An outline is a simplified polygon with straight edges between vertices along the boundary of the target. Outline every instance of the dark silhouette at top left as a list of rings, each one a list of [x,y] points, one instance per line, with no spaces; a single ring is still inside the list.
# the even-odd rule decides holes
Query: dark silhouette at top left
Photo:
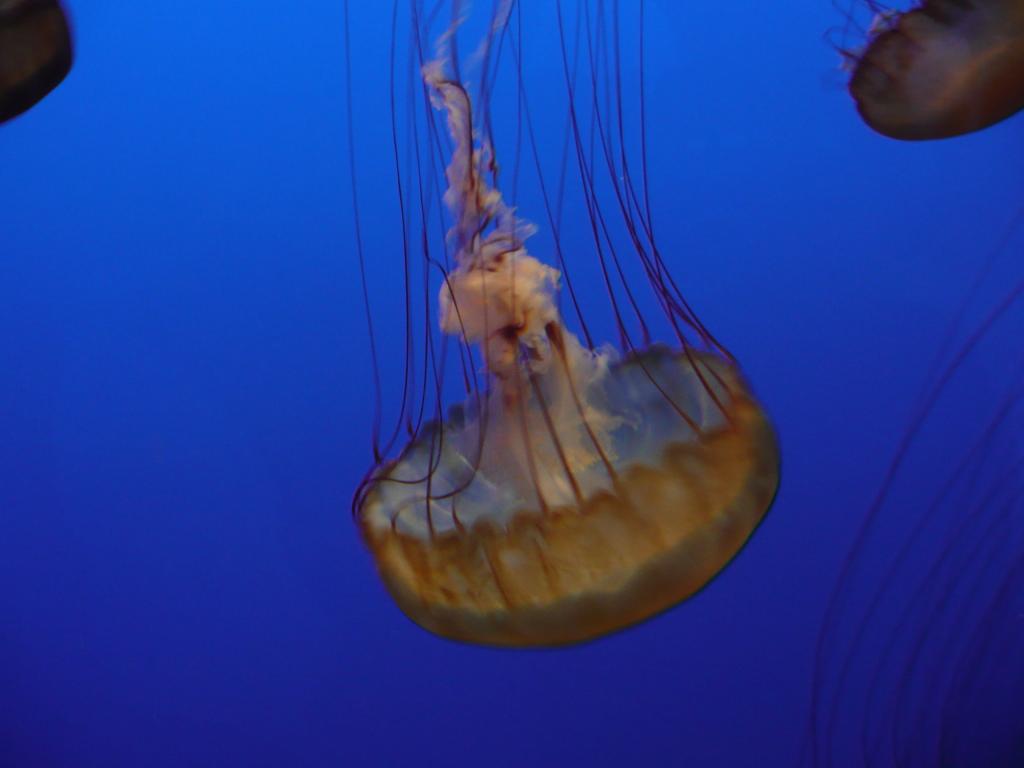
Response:
[[[36,104],[61,83],[71,69],[73,58],[73,49],[70,29],[67,17],[59,0],[0,0],[0,124],[25,112]]]

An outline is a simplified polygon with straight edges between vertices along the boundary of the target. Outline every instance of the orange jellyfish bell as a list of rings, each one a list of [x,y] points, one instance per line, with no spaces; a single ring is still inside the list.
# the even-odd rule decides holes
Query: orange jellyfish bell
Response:
[[[587,430],[583,421],[571,419],[550,434],[542,428],[533,448],[537,487],[529,485],[526,453],[507,444],[508,454],[491,448],[474,471],[462,446],[479,438],[481,414],[471,422],[456,418],[410,447],[399,461],[381,468],[358,503],[360,526],[388,589],[402,610],[425,629],[452,639],[499,646],[549,646],[584,641],[643,620],[694,594],[722,569],[744,544],[771,504],[778,482],[778,453],[772,428],[736,373],[720,360],[696,359],[657,348],[640,357],[610,366],[582,395],[602,399],[607,420],[622,420],[621,435],[610,433],[596,440],[610,464],[554,451],[554,442]],[[699,376],[718,378],[717,395],[729,403],[723,412],[714,405]],[[569,378],[557,372],[540,386],[569,389]],[[504,418],[539,420],[540,413],[522,413],[523,405]],[[669,397],[698,420],[690,427],[685,416],[673,412]],[[510,430],[509,443],[519,430],[511,423],[491,427]],[[434,457],[430,446],[444,444]],[[649,374],[666,393],[658,392]]]
[[[848,87],[865,122],[877,132],[896,139],[917,140],[946,138],[976,131],[997,123],[1024,108],[1024,0],[926,0],[907,13],[883,12],[875,19],[867,46],[855,58],[854,72]]]
[[[439,318],[442,330],[481,350],[489,385],[449,412],[448,418],[418,431],[397,459],[374,468],[355,496],[354,513],[363,537],[393,598],[405,613],[424,628],[448,638],[496,646],[552,646],[588,640],[648,618],[697,592],[738,552],[768,510],[778,485],[779,456],[774,432],[731,357],[717,350],[685,344],[680,351],[656,345],[619,356],[609,347],[588,350],[564,324],[555,301],[562,273],[532,257],[524,245],[534,228],[515,214],[488,180],[487,171],[496,167],[492,145],[474,124],[469,95],[450,67],[439,59],[422,67],[433,105],[445,113],[452,146],[444,197],[453,221],[449,234],[455,262],[441,285]]]

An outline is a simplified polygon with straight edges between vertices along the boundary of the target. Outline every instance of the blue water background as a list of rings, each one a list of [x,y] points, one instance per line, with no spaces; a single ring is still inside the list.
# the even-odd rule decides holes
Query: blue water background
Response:
[[[389,601],[349,516],[350,495],[370,462],[372,387],[350,212],[341,0],[230,3],[72,2],[78,57],[70,78],[31,113],[0,128],[0,766],[761,766],[794,764],[805,724],[814,640],[839,561],[888,464],[946,322],[986,253],[1024,199],[1024,117],[957,141],[911,145],[884,140],[861,125],[835,71],[837,57],[822,35],[842,19],[829,2],[648,3],[649,148],[660,244],[702,318],[738,357],[778,427],[784,454],[783,485],[774,508],[743,554],[697,597],[653,622],[582,647],[550,652],[504,652],[448,643],[417,628]],[[395,339],[401,324],[387,82],[390,3],[362,2],[352,8],[357,146],[369,275],[381,334]],[[526,64],[534,110],[564,103],[559,61],[537,49]],[[386,401],[397,398],[399,353],[385,350]],[[543,212],[523,199],[520,211],[543,227]],[[551,40],[553,15],[530,32]],[[609,328],[605,306],[595,303],[595,322]]]

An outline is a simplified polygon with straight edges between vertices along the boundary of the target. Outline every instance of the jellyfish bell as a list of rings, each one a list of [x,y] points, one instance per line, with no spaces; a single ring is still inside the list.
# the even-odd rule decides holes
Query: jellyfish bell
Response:
[[[59,0],[0,0],[0,123],[7,121],[31,108],[61,83],[70,70],[72,63],[72,42],[67,18]]]
[[[483,455],[474,468],[472,456],[488,415],[458,416],[411,446],[400,460],[381,469],[359,504],[360,526],[395,602],[417,623],[441,636],[484,644],[516,646],[557,645],[587,640],[642,620],[692,595],[712,578],[738,551],[769,507],[777,484],[778,459],[771,427],[735,372],[714,359],[692,361],[667,349],[654,348],[638,358],[611,364],[599,379],[587,382],[559,373],[544,375],[537,389],[546,393],[511,406],[487,402],[491,420]],[[721,379],[720,397],[729,399],[728,411],[718,412],[697,373]],[[607,431],[588,452],[585,433],[600,419],[622,425]],[[590,417],[572,416],[574,407],[558,400],[575,386]],[[700,419],[692,428],[671,409],[668,397]],[[523,448],[521,432],[537,436],[537,443]],[[542,396],[554,425],[545,426]],[[658,393],[646,376],[652,375],[667,394]],[[576,450],[554,444],[577,439]]]
[[[907,141],[947,138],[977,131],[1002,121],[1024,108],[1024,0],[926,0],[905,13],[880,9],[868,33],[868,44],[853,56],[849,90],[865,123],[883,135]]]
[[[651,261],[650,278],[658,288],[661,303],[696,329],[700,344],[684,340],[678,348],[653,344],[631,346],[620,356],[609,346],[584,345],[563,319],[556,299],[565,274],[531,256],[525,244],[536,228],[519,217],[494,184],[495,152],[450,54],[425,63],[421,71],[433,107],[445,116],[450,144],[443,198],[452,222],[446,238],[455,257],[438,290],[438,323],[444,333],[477,350],[487,383],[439,420],[417,431],[396,458],[373,467],[352,504],[361,533],[393,598],[411,620],[447,638],[498,646],[550,646],[585,641],[646,619],[690,596],[710,581],[741,548],[770,507],[778,484],[779,454],[773,429],[733,359],[713,343],[669,288],[664,263]]]

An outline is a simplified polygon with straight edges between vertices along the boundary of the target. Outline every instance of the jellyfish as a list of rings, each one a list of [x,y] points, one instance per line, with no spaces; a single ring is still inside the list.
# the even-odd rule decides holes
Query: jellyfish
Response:
[[[560,236],[554,191],[544,198],[558,267],[544,263],[529,252],[526,242],[538,230],[502,197],[490,105],[499,51],[511,62],[522,137],[529,135],[538,167],[533,121],[519,63],[523,25],[510,2],[495,2],[486,39],[476,53],[477,101],[473,100],[458,53],[456,30],[464,20],[457,8],[433,58],[413,56],[428,103],[428,127],[441,114],[445,127],[411,144],[419,180],[410,199],[422,212],[420,244],[429,241],[430,159],[448,141],[441,196],[450,221],[443,255],[424,255],[424,264],[439,274],[436,321],[445,336],[440,343],[425,335],[423,390],[443,389],[437,372],[441,345],[456,343],[467,398],[427,424],[409,417],[409,442],[390,459],[375,445],[377,460],[354,497],[353,515],[385,585],[400,608],[421,627],[446,638],[494,646],[558,646],[592,639],[651,617],[699,591],[735,556],[764,516],[777,492],[780,453],[772,426],[735,361],[702,325],[681,294],[654,240],[650,208],[632,174],[640,175],[617,149],[595,80],[584,128],[581,66],[574,67],[560,6],[556,6],[567,102],[565,144],[577,161],[585,218],[592,225],[593,249],[621,338],[621,349],[591,343],[583,288],[570,280],[568,245]],[[641,273],[677,344],[653,343],[628,266]],[[581,21],[599,48],[618,30],[615,19],[592,18]],[[604,187],[595,178],[601,165],[584,156],[591,142],[608,143]],[[576,331],[560,311],[558,295],[563,282],[578,313]],[[635,260],[630,266],[611,232],[615,212]],[[412,3],[413,39],[422,39],[419,3]],[[603,209],[601,191],[618,198],[616,211]],[[624,321],[625,304],[635,310],[640,330]],[[407,372],[402,405],[415,389]]]
[[[1024,764],[1024,654],[1024,476],[1024,345],[1024,282],[1014,268],[1019,253],[1022,212],[985,263],[950,323],[920,397],[874,501],[850,545],[822,622],[815,657],[811,712],[803,764],[822,766],[969,765],[1010,767]]]
[[[67,19],[59,0],[0,0],[0,123],[7,121],[31,108],[61,83],[68,73],[72,64],[72,43]]]
[[[853,72],[848,88],[865,123],[884,136],[907,140],[943,139],[977,131],[1004,120],[1024,108],[1024,3],[1020,0],[925,0],[905,13],[886,9],[873,0],[867,3],[876,16],[868,32],[866,46],[849,54]]]

